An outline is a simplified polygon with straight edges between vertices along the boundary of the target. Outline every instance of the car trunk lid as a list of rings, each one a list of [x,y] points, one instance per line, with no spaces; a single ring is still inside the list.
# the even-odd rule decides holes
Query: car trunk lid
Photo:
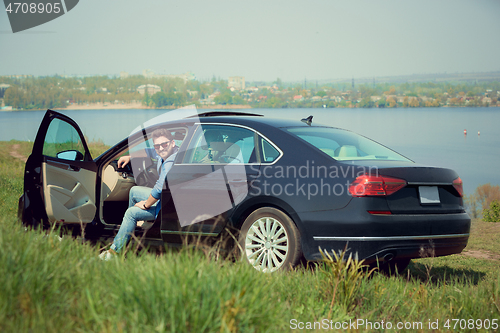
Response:
[[[458,178],[458,174],[451,169],[418,165],[414,163],[385,161],[377,161],[376,164],[371,161],[356,161],[351,163],[358,167],[366,167],[372,175],[375,172],[383,176],[391,177],[405,180],[408,184],[401,189],[390,195],[386,196],[388,206],[392,214],[441,214],[460,213],[464,211],[463,200],[457,189],[453,186],[453,182]]]

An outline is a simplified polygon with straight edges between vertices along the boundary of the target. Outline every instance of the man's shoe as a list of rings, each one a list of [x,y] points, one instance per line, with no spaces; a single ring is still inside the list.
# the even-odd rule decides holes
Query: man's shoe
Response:
[[[115,257],[116,254],[117,253],[111,250],[107,250],[107,251],[102,252],[99,256],[100,259],[106,261],[110,260]]]

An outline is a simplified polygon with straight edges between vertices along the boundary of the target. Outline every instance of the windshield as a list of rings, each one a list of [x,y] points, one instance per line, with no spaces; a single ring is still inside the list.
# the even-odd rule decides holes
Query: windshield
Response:
[[[299,127],[297,128],[286,128],[287,131],[295,135],[319,149],[336,160],[342,161],[349,160],[382,160],[405,161],[411,161],[403,156],[374,141],[362,136],[349,131],[335,128],[323,127]]]

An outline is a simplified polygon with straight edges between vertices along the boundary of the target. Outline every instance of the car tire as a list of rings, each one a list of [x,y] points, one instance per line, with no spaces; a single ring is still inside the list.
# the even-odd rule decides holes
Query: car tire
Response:
[[[256,210],[249,215],[245,220],[240,230],[239,241],[240,250],[242,251],[242,259],[250,264],[259,271],[269,273],[277,271],[285,271],[297,265],[302,256],[300,235],[299,231],[289,216],[280,210],[270,207],[264,207]]]

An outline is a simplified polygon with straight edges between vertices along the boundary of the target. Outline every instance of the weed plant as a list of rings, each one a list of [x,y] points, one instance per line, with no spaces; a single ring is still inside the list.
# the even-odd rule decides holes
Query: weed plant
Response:
[[[367,272],[362,270],[368,266],[363,265],[363,260],[358,260],[352,257],[352,252],[346,259],[347,243],[343,250],[339,253],[332,251],[333,256],[327,251],[319,250],[323,258],[324,265],[321,266],[319,272],[325,276],[326,284],[325,292],[331,295],[331,299],[330,310],[328,316],[330,319],[334,305],[339,304],[347,312],[351,310],[356,304],[354,303],[358,296],[362,283],[367,281],[368,277],[377,269],[375,268]]]

